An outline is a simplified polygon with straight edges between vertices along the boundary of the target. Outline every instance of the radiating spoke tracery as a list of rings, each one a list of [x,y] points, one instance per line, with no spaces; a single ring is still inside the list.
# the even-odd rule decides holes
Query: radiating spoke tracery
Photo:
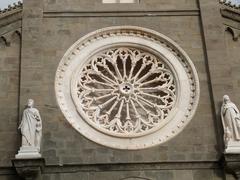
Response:
[[[128,136],[139,134],[148,131],[157,126],[165,119],[173,108],[176,102],[176,84],[172,73],[170,69],[163,61],[152,54],[136,48],[113,48],[99,53],[92,57],[87,65],[80,71],[76,87],[77,91],[78,103],[81,104],[82,111],[87,116],[87,120],[101,129],[116,135],[123,134],[128,134]]]

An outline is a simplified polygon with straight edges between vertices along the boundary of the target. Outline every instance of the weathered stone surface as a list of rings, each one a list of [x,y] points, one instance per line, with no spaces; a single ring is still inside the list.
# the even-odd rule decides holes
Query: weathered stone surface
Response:
[[[103,0],[85,1],[72,0],[66,5],[63,0],[43,0],[44,2],[44,11],[80,11],[84,12],[88,11],[92,12],[107,11],[140,11],[145,10],[143,11],[170,10],[174,10],[179,9],[177,10],[197,9],[197,0],[180,0],[177,2],[173,0],[166,1],[152,0],[143,0],[138,4],[107,4],[103,4],[102,1]]]
[[[15,31],[19,28],[9,26],[5,29],[9,33],[0,34],[0,37],[5,37],[7,41],[1,41],[0,44],[0,110],[0,150],[1,154],[0,159],[0,166],[5,166],[10,165],[10,158],[12,158],[15,152],[19,142],[17,129],[18,121],[18,109],[19,87],[19,81],[20,73],[19,75],[20,61],[20,35]]]
[[[223,175],[218,169],[218,171],[212,170],[192,170],[194,171],[188,170],[175,170],[157,171],[152,170],[148,171],[133,171],[135,172],[127,171],[121,171],[113,173],[114,172],[98,172],[100,173],[92,172],[87,172],[68,174],[64,174],[64,173],[60,175],[56,174],[49,175],[45,175],[42,177],[48,180],[67,179],[76,180],[80,178],[80,180],[93,180],[97,179],[102,180],[114,180],[112,179],[121,180],[162,180],[160,179],[169,180],[177,180],[181,179],[188,180],[201,180],[204,178],[210,180],[221,180]]]

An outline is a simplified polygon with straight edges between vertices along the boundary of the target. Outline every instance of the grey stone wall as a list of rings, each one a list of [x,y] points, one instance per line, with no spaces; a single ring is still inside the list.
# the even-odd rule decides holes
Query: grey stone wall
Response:
[[[217,180],[221,180],[223,175],[221,171],[211,170],[165,170],[163,171],[159,170],[151,170],[147,171],[136,171],[132,172],[127,171],[109,172],[88,172],[78,173],[80,172],[72,173],[67,173],[48,175],[44,175],[44,180],[77,180],[75,179],[84,180],[94,180],[98,179],[105,180],[181,180],[179,179],[186,180]]]
[[[42,59],[43,69],[40,76],[46,80],[38,79],[39,83],[46,83],[47,89],[46,93],[38,102],[44,104],[39,104],[43,117],[46,128],[44,128],[44,142],[44,156],[49,163],[86,163],[135,162],[150,162],[168,160],[217,160],[219,156],[216,146],[217,144],[215,130],[214,119],[212,115],[209,91],[209,84],[207,79],[205,62],[203,52],[203,47],[199,25],[199,18],[195,16],[188,17],[174,16],[168,17],[118,17],[104,18],[100,17],[68,18],[44,18],[43,23],[41,44],[42,46]],[[70,126],[65,120],[57,106],[54,94],[54,85],[55,71],[61,58],[65,52],[74,42],[87,33],[103,27],[118,25],[124,25],[126,24],[150,28],[162,33],[176,41],[190,56],[195,65],[199,75],[201,87],[201,94],[199,106],[196,114],[189,126],[178,136],[169,142],[157,147],[139,151],[123,151],[110,149],[96,144],[85,139]],[[30,87],[31,93],[37,94],[44,90],[39,88],[35,90]],[[27,77],[33,77],[36,71],[33,71],[34,74],[28,74],[31,72],[23,71],[28,73]],[[46,89],[43,85],[41,88]],[[190,135],[194,133],[194,137]],[[53,160],[54,156],[57,159]]]
[[[20,54],[20,38],[19,34],[10,28],[10,32],[6,33],[1,36],[0,45],[0,110],[0,155],[0,166],[10,165],[10,159],[13,158],[15,153],[18,146],[19,139],[17,130],[18,118],[18,109],[19,87],[19,76]]]
[[[239,53],[240,43],[239,39],[235,41],[234,42],[232,34],[229,31],[225,31],[225,36],[224,36],[227,53],[227,61],[228,65],[231,69],[230,74],[232,78],[232,84],[229,84],[233,89],[232,99],[239,107],[240,103],[240,66],[239,61],[240,63],[240,58]]]

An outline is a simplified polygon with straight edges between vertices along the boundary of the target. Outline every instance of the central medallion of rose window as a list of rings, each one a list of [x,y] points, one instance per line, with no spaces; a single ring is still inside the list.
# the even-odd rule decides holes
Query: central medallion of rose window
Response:
[[[140,136],[154,131],[162,127],[167,121],[168,115],[175,105],[176,99],[176,83],[172,72],[168,65],[160,58],[149,52],[133,47],[115,47],[97,53],[89,58],[85,65],[78,68],[74,76],[72,84],[72,95],[78,111],[85,121],[98,130],[113,136],[124,136],[131,137]]]

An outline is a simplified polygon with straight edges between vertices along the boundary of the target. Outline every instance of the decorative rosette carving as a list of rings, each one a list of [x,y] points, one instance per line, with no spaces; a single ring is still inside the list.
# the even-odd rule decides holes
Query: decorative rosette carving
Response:
[[[74,103],[82,110],[78,113],[83,113],[87,117],[86,121],[88,121],[96,127],[117,136],[125,135],[134,136],[144,133],[159,125],[168,115],[174,106],[176,101],[176,87],[174,78],[172,73],[167,65],[154,55],[139,49],[128,47],[116,47],[98,53],[90,58],[89,62],[79,71],[76,79],[75,79],[72,92],[76,98]]]

